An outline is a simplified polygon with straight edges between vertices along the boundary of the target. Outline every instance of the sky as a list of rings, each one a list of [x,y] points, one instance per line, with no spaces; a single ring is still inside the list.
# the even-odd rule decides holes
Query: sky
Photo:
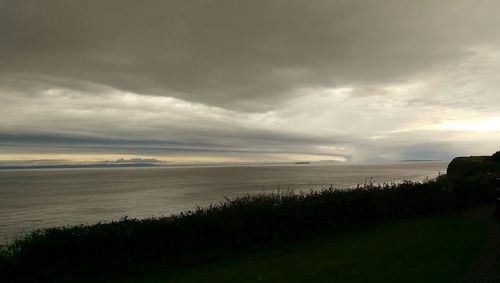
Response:
[[[349,162],[390,162],[404,160],[449,160],[455,156],[492,154],[500,148],[500,1],[474,0],[407,1],[267,0],[162,1],[102,0],[70,1],[0,0],[0,164],[23,162],[90,162],[123,159],[151,159],[175,163],[330,161]]]

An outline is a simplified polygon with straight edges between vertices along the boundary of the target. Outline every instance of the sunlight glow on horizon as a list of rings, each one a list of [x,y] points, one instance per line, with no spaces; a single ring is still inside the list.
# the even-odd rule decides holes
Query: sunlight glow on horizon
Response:
[[[500,132],[500,117],[495,117],[497,118],[483,119],[466,120],[458,121],[453,121],[445,122],[436,126],[440,130],[468,131],[469,132]]]
[[[126,160],[139,159],[155,159],[158,163],[171,164],[213,164],[234,163],[287,162],[308,161],[312,162],[317,161],[324,161],[347,162],[347,158],[340,156],[305,154],[267,154],[264,158],[260,157],[228,156],[220,156],[214,155],[210,156],[192,155],[160,156],[162,155],[142,155],[120,154],[87,154],[83,153],[77,154],[61,154],[55,153],[13,154],[5,153],[0,155],[0,165],[9,164],[19,162],[36,162],[59,163],[89,163],[112,162],[122,159]]]

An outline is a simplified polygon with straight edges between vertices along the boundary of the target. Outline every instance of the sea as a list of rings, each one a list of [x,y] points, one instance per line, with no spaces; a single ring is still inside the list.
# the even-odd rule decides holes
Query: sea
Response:
[[[0,244],[8,243],[34,230],[50,227],[110,222],[126,216],[130,218],[142,218],[166,216],[218,203],[238,196],[257,193],[285,191],[304,192],[332,187],[338,189],[345,189],[369,183],[396,183],[406,181],[424,181],[445,173],[448,162],[434,161],[432,162],[407,162],[384,164],[336,164],[332,165],[318,164],[265,165],[245,166],[194,166],[130,168],[31,169],[0,170]]]

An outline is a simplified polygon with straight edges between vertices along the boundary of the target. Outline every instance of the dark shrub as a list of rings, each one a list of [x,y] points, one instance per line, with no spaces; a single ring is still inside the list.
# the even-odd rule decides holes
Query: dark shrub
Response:
[[[468,207],[472,206],[492,203],[495,199],[495,188],[494,184],[495,180],[494,175],[485,173],[481,174],[474,174],[455,179],[453,182],[454,191],[464,207]]]
[[[369,227],[387,219],[437,214],[457,210],[460,204],[455,194],[449,189],[445,177],[438,180],[419,183],[408,182],[397,185],[374,186],[370,185],[349,190],[336,190],[332,188],[321,191],[312,191],[306,194],[280,193],[245,196],[216,205],[168,217],[139,220],[126,218],[113,223],[47,229],[35,232],[7,247],[0,258],[0,270],[4,275],[4,282],[9,278],[13,281],[38,282],[65,278],[73,282],[78,278],[85,282],[106,276],[138,274],[156,267],[164,269],[214,260],[247,251],[257,250],[268,246],[292,242],[302,239],[347,229]]]
[[[492,160],[498,162],[500,162],[500,151],[498,151],[492,155]]]

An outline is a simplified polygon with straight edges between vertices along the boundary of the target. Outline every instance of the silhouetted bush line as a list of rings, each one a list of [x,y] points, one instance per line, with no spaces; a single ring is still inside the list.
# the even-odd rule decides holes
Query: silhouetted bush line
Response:
[[[54,281],[59,279],[78,278],[88,281],[108,276],[138,274],[156,268],[169,269],[214,260],[283,243],[288,243],[328,233],[349,229],[365,228],[390,219],[441,214],[460,210],[470,204],[463,199],[469,193],[455,190],[445,177],[422,183],[407,182],[400,184],[389,184],[380,186],[368,185],[349,190],[328,189],[296,194],[292,192],[243,196],[215,205],[167,217],[140,220],[124,218],[112,223],[46,229],[34,232],[6,247],[0,255],[0,273],[6,281],[31,282]]]

